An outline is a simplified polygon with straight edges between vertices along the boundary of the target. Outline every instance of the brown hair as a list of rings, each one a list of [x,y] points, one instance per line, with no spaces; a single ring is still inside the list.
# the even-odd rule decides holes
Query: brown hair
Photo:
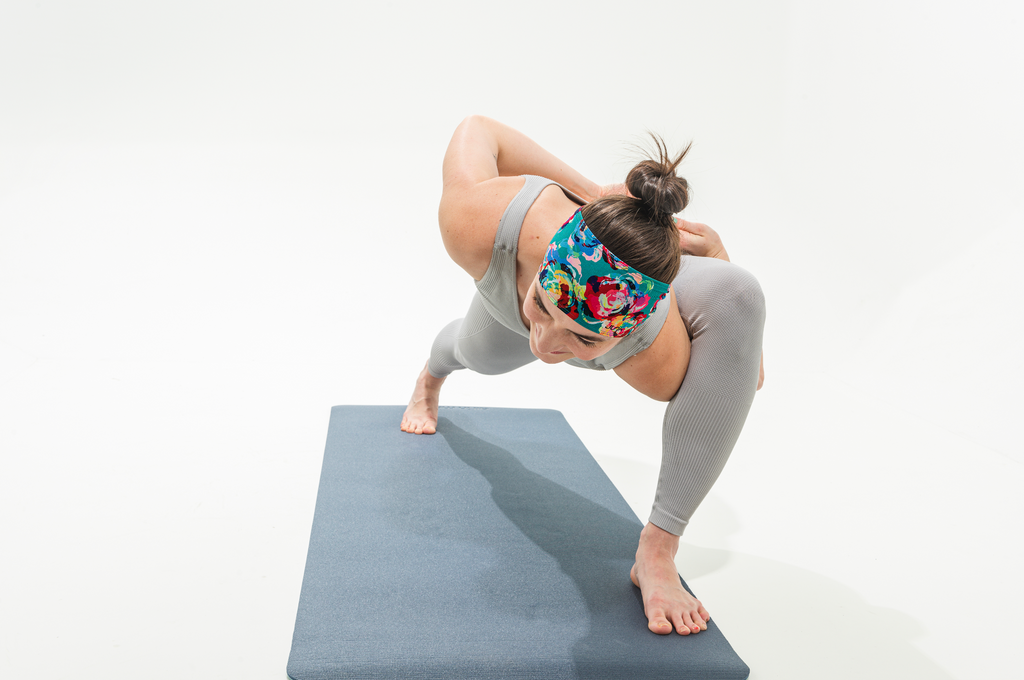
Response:
[[[690,149],[690,144],[673,159],[669,155],[665,143],[659,136],[651,134],[655,147],[651,157],[638,163],[627,175],[626,184],[629,196],[617,195],[603,197],[581,208],[584,220],[598,239],[616,256],[645,275],[667,283],[674,279],[679,269],[681,252],[678,232],[672,218],[673,214],[682,211],[689,202],[689,185],[685,179],[676,175],[676,169]]]

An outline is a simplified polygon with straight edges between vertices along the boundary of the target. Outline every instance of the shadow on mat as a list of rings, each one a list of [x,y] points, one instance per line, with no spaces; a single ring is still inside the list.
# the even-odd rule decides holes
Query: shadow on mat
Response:
[[[678,677],[738,677],[735,667],[714,669],[714,661],[732,653],[724,638],[701,634],[687,638],[649,634],[638,590],[627,581],[641,526],[526,468],[514,455],[442,418],[438,430],[461,461],[478,471],[489,484],[496,507],[534,544],[557,561],[560,569],[571,579],[586,607],[586,633],[574,644],[572,652],[576,677],[661,677],[655,660],[667,650],[682,650],[692,664],[690,673],[680,671]],[[735,601],[742,602],[743,614],[730,624],[730,635],[760,677],[819,678],[825,668],[830,677],[849,679],[868,677],[952,679],[951,675],[915,647],[913,639],[925,633],[923,626],[906,613],[871,605],[847,585],[807,570],[755,556],[682,544],[679,557],[706,575],[729,563],[728,587]],[[704,510],[720,515],[718,521],[727,528],[738,523],[727,507],[712,503]],[[764,622],[777,620],[780,611],[788,612],[785,624],[765,626]],[[501,559],[516,559],[511,548]]]
[[[560,568],[573,582],[586,607],[587,634],[573,646],[574,665],[581,678],[643,674],[645,659],[657,664],[660,649],[655,646],[669,639],[651,634],[647,629],[640,592],[628,580],[642,526],[638,521],[631,521],[528,469],[507,450],[472,435],[442,417],[438,429],[456,456],[483,475],[491,487],[491,495],[500,511],[533,543],[556,560]],[[693,643],[712,656],[731,652],[723,638],[704,634],[688,640],[690,651],[702,656]]]

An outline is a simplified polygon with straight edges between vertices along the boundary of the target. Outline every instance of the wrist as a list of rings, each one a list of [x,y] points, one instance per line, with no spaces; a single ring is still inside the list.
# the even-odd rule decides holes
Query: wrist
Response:
[[[593,202],[605,195],[602,186],[594,182],[581,178],[581,185],[577,187],[565,187],[576,194],[587,203]]]

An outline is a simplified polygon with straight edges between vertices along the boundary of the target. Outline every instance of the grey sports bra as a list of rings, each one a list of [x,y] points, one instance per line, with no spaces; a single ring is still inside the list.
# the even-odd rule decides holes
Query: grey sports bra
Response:
[[[485,308],[499,323],[524,337],[529,338],[529,330],[522,322],[517,286],[516,263],[519,236],[527,212],[546,186],[558,183],[538,176],[526,175],[524,185],[507,207],[500,221],[493,248],[490,264],[482,279],[475,284]],[[663,302],[651,316],[633,332],[606,353],[592,360],[586,361],[574,358],[565,362],[574,366],[596,370],[605,370],[614,368],[651,345],[659,333],[667,317],[669,306]],[[570,199],[582,206],[585,202],[565,189],[560,187]]]

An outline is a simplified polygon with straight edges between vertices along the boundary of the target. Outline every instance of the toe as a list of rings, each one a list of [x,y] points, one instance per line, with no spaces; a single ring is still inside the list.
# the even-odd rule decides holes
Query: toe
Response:
[[[653,617],[649,619],[649,630],[660,635],[666,635],[672,632],[672,626],[666,618],[662,617]]]
[[[690,628],[684,620],[683,616],[677,614],[673,619],[675,632],[680,635],[689,635],[691,631],[690,632]]]
[[[651,631],[660,635],[666,635],[671,633],[673,629],[673,624],[669,621],[664,608],[657,604],[649,602],[645,604],[645,612],[648,618],[648,626]]]

